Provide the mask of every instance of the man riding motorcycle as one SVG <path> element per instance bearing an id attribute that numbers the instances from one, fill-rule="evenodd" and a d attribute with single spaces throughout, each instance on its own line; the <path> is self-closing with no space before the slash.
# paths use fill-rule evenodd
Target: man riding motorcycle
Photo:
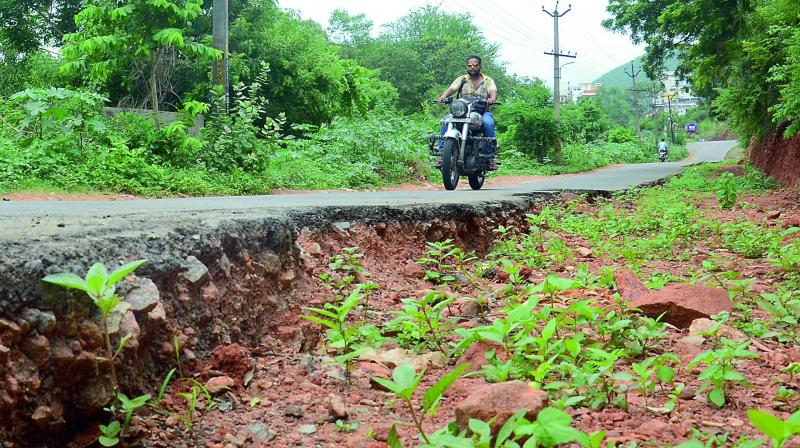
<path id="1" fill-rule="evenodd" d="M 662 163 L 667 161 L 669 156 L 668 153 L 668 145 L 662 137 L 658 145 L 658 156 Z"/>
<path id="2" fill-rule="evenodd" d="M 493 139 L 496 137 L 494 121 L 490 106 L 496 102 L 497 90 L 494 80 L 481 72 L 481 57 L 474 55 L 470 55 L 466 61 L 467 74 L 458 77 L 453 82 L 436 101 L 443 102 L 454 93 L 458 93 L 458 97 L 477 98 L 485 99 L 487 104 L 486 111 L 482 114 L 483 122 L 482 128 L 485 136 Z M 497 166 L 493 156 L 494 149 L 491 143 L 487 143 L 485 147 L 486 155 L 490 158 L 489 170 L 496 170 Z M 446 124 L 441 127 L 440 135 L 444 135 L 447 129 Z M 441 160 L 437 160 L 437 167 L 440 167 Z M 440 150 L 442 147 L 442 140 L 439 144 Z"/>

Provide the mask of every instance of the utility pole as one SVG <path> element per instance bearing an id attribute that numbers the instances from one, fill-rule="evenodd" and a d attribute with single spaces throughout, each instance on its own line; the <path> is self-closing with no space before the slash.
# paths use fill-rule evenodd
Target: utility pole
<path id="1" fill-rule="evenodd" d="M 671 99 L 673 95 L 672 92 L 667 92 L 668 108 L 668 116 L 670 129 L 671 141 L 672 145 L 676 144 L 675 143 L 674 125 L 672 109 L 671 108 Z"/>
<path id="2" fill-rule="evenodd" d="M 637 137 L 641 144 L 640 114 L 638 96 L 638 91 L 636 88 L 636 76 L 638 76 L 642 69 L 635 71 L 633 62 L 631 62 L 631 70 L 630 74 L 626 68 L 625 73 L 632 78 L 632 90 L 634 102 L 635 110 L 636 129 Z"/>
<path id="3" fill-rule="evenodd" d="M 571 3 L 567 10 L 562 13 L 558 13 L 558 0 L 552 12 L 548 11 L 542 5 L 542 11 L 551 16 L 554 22 L 554 48 L 552 52 L 545 52 L 545 54 L 550 55 L 554 57 L 554 113 L 556 128 L 556 138 L 554 147 L 555 153 L 555 163 L 559 165 L 563 164 L 563 159 L 561 150 L 560 131 L 560 72 L 559 57 L 576 58 L 576 55 L 560 54 L 559 41 L 559 36 L 558 19 L 571 11 Z"/>
<path id="4" fill-rule="evenodd" d="M 228 0 L 213 0 L 212 10 L 213 30 L 213 38 L 212 43 L 213 47 L 221 51 L 224 55 L 221 59 L 214 62 L 213 75 L 215 84 L 223 86 L 223 95 L 224 107 L 227 112 L 228 105 L 228 88 L 229 72 L 228 67 L 229 45 L 228 29 L 229 23 Z"/>
<path id="5" fill-rule="evenodd" d="M 566 63 L 559 66 L 559 83 L 562 78 L 563 68 L 564 67 L 568 65 L 576 63 L 574 62 L 576 61 L 571 61 Z M 568 80 L 568 91 L 567 89 L 568 102 L 571 103 L 571 101 L 570 83 Z M 560 91 L 559 93 L 559 98 L 560 96 Z"/>

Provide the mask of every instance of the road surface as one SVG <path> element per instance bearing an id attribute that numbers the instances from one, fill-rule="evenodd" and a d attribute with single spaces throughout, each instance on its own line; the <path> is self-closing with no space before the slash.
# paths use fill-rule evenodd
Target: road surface
<path id="1" fill-rule="evenodd" d="M 110 227 L 126 227 L 130 232 L 145 231 L 159 225 L 181 224 L 190 221 L 204 220 L 210 224 L 221 219 L 238 217 L 247 218 L 277 216 L 297 211 L 307 212 L 315 208 L 339 207 L 343 208 L 387 206 L 393 207 L 428 206 L 501 202 L 523 195 L 541 192 L 566 190 L 575 191 L 614 191 L 654 182 L 678 173 L 685 165 L 722 160 L 735 141 L 689 143 L 692 156 L 685 161 L 679 162 L 620 165 L 582 174 L 555 176 L 546 180 L 493 189 L 489 178 L 483 190 L 371 192 L 331 192 L 306 194 L 165 199 L 148 199 L 125 201 L 58 201 L 2 202 L 0 207 L 0 241 L 7 241 L 46 238 L 50 236 L 73 236 Z"/>

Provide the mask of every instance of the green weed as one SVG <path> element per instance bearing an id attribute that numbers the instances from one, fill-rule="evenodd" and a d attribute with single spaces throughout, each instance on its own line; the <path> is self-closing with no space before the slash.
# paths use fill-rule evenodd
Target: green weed
<path id="1" fill-rule="evenodd" d="M 702 362 L 706 367 L 697 378 L 703 383 L 697 392 L 701 392 L 708 389 L 707 396 L 708 401 L 720 408 L 726 404 L 727 398 L 726 392 L 731 384 L 748 385 L 749 383 L 743 374 L 734 369 L 744 359 L 751 359 L 759 357 L 746 349 L 749 345 L 749 341 L 735 342 L 722 338 L 720 348 L 706 351 L 698 355 L 687 366 L 690 370 Z"/>

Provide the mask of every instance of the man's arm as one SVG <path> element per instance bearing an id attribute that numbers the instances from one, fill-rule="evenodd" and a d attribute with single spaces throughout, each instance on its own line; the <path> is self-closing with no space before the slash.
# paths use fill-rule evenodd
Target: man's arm
<path id="1" fill-rule="evenodd" d="M 488 94 L 487 104 L 490 105 L 494 104 L 496 101 L 497 92 L 496 87 L 489 89 Z"/>
<path id="2" fill-rule="evenodd" d="M 437 102 L 444 102 L 448 97 L 454 93 L 456 89 L 453 89 L 450 85 L 444 92 L 437 100 Z"/>

